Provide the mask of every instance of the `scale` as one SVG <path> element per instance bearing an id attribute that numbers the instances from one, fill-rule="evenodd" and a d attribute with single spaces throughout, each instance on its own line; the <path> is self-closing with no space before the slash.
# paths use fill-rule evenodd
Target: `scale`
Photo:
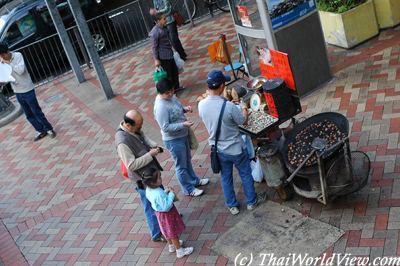
<path id="1" fill-rule="evenodd" d="M 257 93 L 255 93 L 251 96 L 250 101 L 250 107 L 252 111 L 259 111 L 261 106 L 262 101 L 261 99 L 261 95 Z"/>

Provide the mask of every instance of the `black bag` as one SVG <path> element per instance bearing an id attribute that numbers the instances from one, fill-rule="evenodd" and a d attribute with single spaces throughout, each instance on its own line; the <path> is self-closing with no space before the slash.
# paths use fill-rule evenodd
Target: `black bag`
<path id="1" fill-rule="evenodd" d="M 218 174 L 221 170 L 221 165 L 218 157 L 217 144 L 220 132 L 220 130 L 222 118 L 226 104 L 226 100 L 225 99 L 220 112 L 215 139 L 215 144 L 211 146 L 211 155 L 210 153 L 211 160 L 211 166 L 213 173 Z"/>
<path id="2" fill-rule="evenodd" d="M 213 145 L 211 147 L 211 166 L 213 173 L 217 174 L 218 173 L 220 172 L 221 168 L 220 163 L 217 152 L 217 148 Z"/>

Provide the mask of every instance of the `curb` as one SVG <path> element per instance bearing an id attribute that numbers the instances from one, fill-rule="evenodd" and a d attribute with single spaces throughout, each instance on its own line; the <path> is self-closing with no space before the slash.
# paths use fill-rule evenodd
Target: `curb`
<path id="1" fill-rule="evenodd" d="M 10 101 L 14 104 L 15 108 L 13 109 L 11 113 L 10 113 L 6 116 L 5 117 L 0 119 L 0 128 L 10 123 L 20 116 L 22 113 L 22 109 L 18 102 L 14 99 L 10 99 Z"/>

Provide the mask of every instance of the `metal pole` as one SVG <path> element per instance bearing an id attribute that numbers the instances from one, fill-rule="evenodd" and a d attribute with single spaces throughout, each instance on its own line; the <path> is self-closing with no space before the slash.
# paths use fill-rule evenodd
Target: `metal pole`
<path id="1" fill-rule="evenodd" d="M 83 41 L 87 50 L 98 78 L 101 86 L 106 95 L 106 99 L 111 99 L 114 95 L 114 94 L 102 63 L 96 49 L 88 26 L 81 8 L 80 4 L 78 0 L 68 0 L 68 3 L 75 20 Z"/>
<path id="2" fill-rule="evenodd" d="M 190 21 L 192 29 L 194 26 L 195 26 L 193 21 L 192 16 L 190 12 L 189 8 L 187 4 L 187 0 L 184 0 L 184 5 Z"/>
<path id="3" fill-rule="evenodd" d="M 274 33 L 272 26 L 271 20 L 269 16 L 268 9 L 265 1 L 261 0 L 256 0 L 257 2 L 258 9 L 260 16 L 261 22 L 263 26 L 268 47 L 269 48 L 276 50 L 278 49 Z"/>
<path id="4" fill-rule="evenodd" d="M 225 55 L 226 55 L 227 59 L 232 71 L 234 77 L 234 81 L 236 81 L 238 79 L 234 69 L 233 66 L 230 55 L 226 42 L 226 36 L 223 34 L 221 34 L 220 37 L 223 47 Z"/>
<path id="5" fill-rule="evenodd" d="M 78 44 L 79 47 L 82 52 L 85 62 L 87 66 L 87 67 L 91 69 L 90 59 L 89 58 L 88 54 L 84 45 L 81 37 L 77 28 L 78 27 L 75 27 L 72 29 L 75 36 L 77 40 Z"/>
<path id="6" fill-rule="evenodd" d="M 55 0 L 45 0 L 47 6 L 51 17 L 56 28 L 59 37 L 63 47 L 65 51 L 70 64 L 78 83 L 82 83 L 86 80 L 82 71 L 80 65 L 73 47 L 65 28 L 61 17 L 54 1 Z"/>

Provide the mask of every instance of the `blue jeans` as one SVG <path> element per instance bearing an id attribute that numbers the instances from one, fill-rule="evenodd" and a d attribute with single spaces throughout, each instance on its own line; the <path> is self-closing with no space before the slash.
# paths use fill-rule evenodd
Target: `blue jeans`
<path id="1" fill-rule="evenodd" d="M 158 221 L 154 211 L 151 206 L 151 204 L 146 197 L 145 193 L 145 189 L 140 189 L 136 187 L 136 191 L 139 193 L 143 209 L 144 209 L 146 219 L 151 236 L 152 240 L 154 240 L 160 236 L 161 236 L 161 233 Z"/>
<path id="2" fill-rule="evenodd" d="M 234 188 L 232 172 L 233 172 L 233 164 L 237 168 L 242 182 L 244 192 L 248 205 L 252 205 L 256 203 L 256 195 L 255 191 L 250 163 L 247 151 L 243 150 L 241 154 L 237 155 L 230 155 L 218 152 L 218 156 L 221 164 L 221 184 L 224 195 L 225 200 L 225 204 L 229 207 L 234 207 L 239 205 L 236 199 Z"/>
<path id="3" fill-rule="evenodd" d="M 191 154 L 189 144 L 188 136 L 184 137 L 166 141 L 164 141 L 165 146 L 170 152 L 175 162 L 176 174 L 182 189 L 183 193 L 187 195 L 191 193 L 195 188 L 195 186 L 199 184 L 200 180 L 195 173 L 192 166 L 191 159 Z"/>
<path id="4" fill-rule="evenodd" d="M 29 121 L 38 133 L 46 132 L 53 129 L 52 125 L 48 121 L 42 111 L 38 103 L 35 93 L 34 89 L 24 93 L 15 93 L 16 97 L 24 112 L 28 121 Z"/>

